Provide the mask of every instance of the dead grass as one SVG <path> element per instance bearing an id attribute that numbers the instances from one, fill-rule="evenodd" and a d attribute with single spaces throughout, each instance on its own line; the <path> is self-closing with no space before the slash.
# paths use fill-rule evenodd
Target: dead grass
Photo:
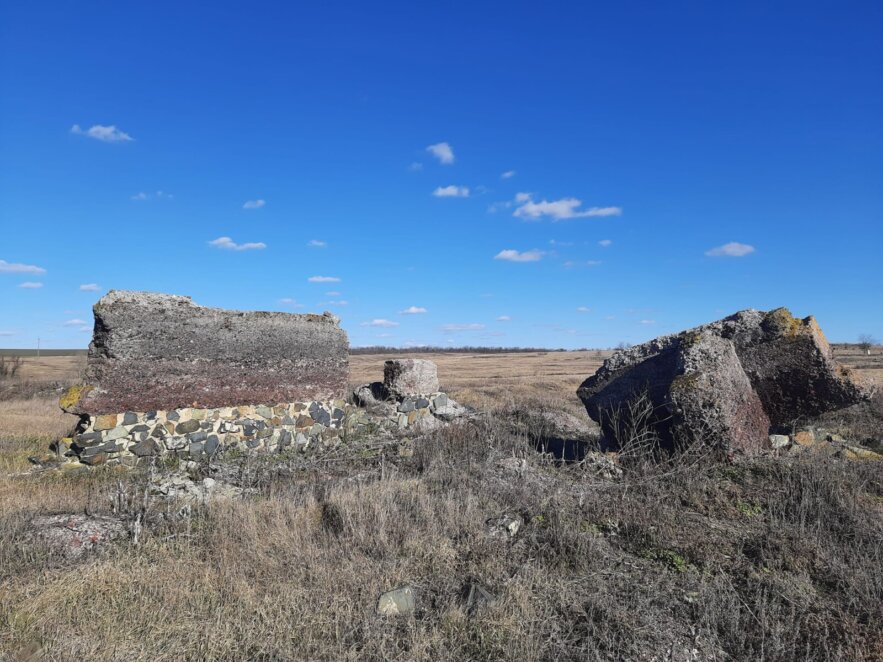
<path id="1" fill-rule="evenodd" d="M 0 658 L 127 660 L 468 660 L 875 660 L 883 658 L 883 476 L 878 465 L 807 454 L 787 460 L 764 458 L 735 465 L 701 461 L 680 472 L 641 464 L 616 482 L 597 477 L 589 465 L 560 465 L 535 453 L 530 431 L 514 423 L 513 412 L 539 406 L 571 410 L 574 385 L 592 369 L 565 361 L 541 376 L 534 372 L 539 356 L 514 366 L 489 360 L 485 373 L 464 359 L 460 375 L 444 355 L 437 358 L 446 385 L 462 400 L 490 404 L 494 413 L 468 425 L 451 427 L 405 446 L 409 453 L 400 457 L 395 444 L 382 453 L 351 452 L 307 459 L 297 456 L 228 459 L 223 473 L 254 493 L 243 500 L 214 502 L 185 511 L 152 498 L 142 513 L 144 475 L 95 470 L 84 476 L 0 476 Z M 103 554 L 71 565 L 53 556 L 31 538 L 30 520 L 36 515 L 87 511 L 111 515 L 121 491 L 131 498 L 118 516 L 145 518 L 141 541 L 116 543 Z M 3 467 L 19 470 L 25 448 L 41 449 L 67 425 L 50 399 L 0 402 Z M 414 617 L 388 618 L 374 613 L 379 593 L 407 583 L 418 587 L 419 609 Z M 470 614 L 461 595 L 473 580 L 498 597 L 491 606 Z M 491 535 L 485 521 L 505 513 L 521 517 L 523 527 L 513 539 Z M 380 378 L 381 357 L 354 357 L 354 382 Z"/>

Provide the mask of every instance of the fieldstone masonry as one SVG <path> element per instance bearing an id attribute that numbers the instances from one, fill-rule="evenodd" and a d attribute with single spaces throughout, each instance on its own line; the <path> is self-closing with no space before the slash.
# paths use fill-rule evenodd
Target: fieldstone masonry
<path id="1" fill-rule="evenodd" d="M 95 329 L 87 363 L 86 383 L 71 389 L 59 401 L 64 410 L 81 415 L 76 434 L 53 445 L 56 453 L 87 465 L 111 463 L 137 464 L 139 459 L 173 454 L 192 461 L 226 451 L 280 452 L 337 443 L 370 431 L 387 432 L 415 426 L 424 431 L 466 412 L 438 388 L 437 369 L 432 361 L 394 360 L 385 364 L 386 381 L 361 388 L 375 391 L 378 399 L 360 398 L 358 388 L 351 403 L 343 399 L 348 377 L 348 340 L 334 316 L 230 311 L 199 306 L 186 297 L 137 292 L 112 291 L 95 305 Z"/>

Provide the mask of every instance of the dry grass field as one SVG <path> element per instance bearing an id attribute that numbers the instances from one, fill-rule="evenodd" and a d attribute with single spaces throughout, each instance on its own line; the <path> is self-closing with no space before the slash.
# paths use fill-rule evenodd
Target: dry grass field
<path id="1" fill-rule="evenodd" d="M 573 391 L 603 358 L 594 352 L 498 355 L 416 354 L 437 361 L 442 384 L 461 400 L 487 412 L 473 421 L 416 440 L 398 439 L 380 450 L 368 443 L 313 456 L 237 457 L 191 469 L 192 475 L 227 479 L 247 491 L 245 498 L 186 504 L 149 495 L 147 474 L 99 468 L 80 475 L 29 472 L 28 458 L 71 427 L 46 389 L 76 379 L 83 358 L 54 357 L 27 361 L 22 373 L 38 396 L 0 400 L 0 660 L 819 660 L 883 660 L 883 474 L 878 465 L 807 453 L 787 459 L 761 458 L 732 465 L 700 458 L 682 465 L 638 463 L 624 466 L 620 479 L 603 477 L 588 463 L 564 465 L 535 452 L 531 429 L 517 423 L 518 413 L 535 408 L 585 415 Z M 34 536 L 35 516 L 85 513 L 122 520 L 133 534 L 75 561 L 59 555 Z M 404 618 L 377 614 L 378 594 L 406 583 L 418 590 L 417 612 Z M 384 356 L 353 356 L 352 383 L 381 380 Z M 479 608 L 465 599 L 469 586 L 478 583 L 495 598 Z M 517 535 L 500 534 L 492 523 L 503 514 L 521 523 Z M 864 372 L 881 369 L 875 358 L 847 357 Z M 161 473 L 180 469 L 162 464 L 153 470 Z"/>

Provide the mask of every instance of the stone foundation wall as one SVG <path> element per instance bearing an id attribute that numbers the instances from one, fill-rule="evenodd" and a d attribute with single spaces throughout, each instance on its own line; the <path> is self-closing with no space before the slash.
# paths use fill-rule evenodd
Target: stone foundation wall
<path id="1" fill-rule="evenodd" d="M 139 458 L 170 456 L 196 460 L 232 450 L 245 452 L 268 453 L 307 449 L 312 445 L 327 445 L 379 430 L 402 430 L 414 426 L 430 429 L 461 414 L 462 409 L 443 392 L 422 396 L 410 396 L 374 412 L 339 400 L 212 408 L 187 408 L 90 416 L 83 416 L 74 436 L 58 442 L 56 451 L 74 461 L 89 465 L 121 463 L 134 466 Z"/>

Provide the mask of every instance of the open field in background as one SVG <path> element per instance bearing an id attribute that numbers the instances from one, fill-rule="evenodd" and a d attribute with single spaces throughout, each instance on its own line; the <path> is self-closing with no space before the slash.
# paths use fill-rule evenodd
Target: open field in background
<path id="1" fill-rule="evenodd" d="M 465 353 L 434 353 L 358 354 L 350 357 L 352 385 L 383 380 L 383 361 L 389 358 L 423 358 L 437 362 L 441 385 L 468 404 L 479 406 L 484 397 L 496 401 L 507 393 L 518 396 L 557 397 L 580 404 L 574 393 L 581 382 L 596 371 L 613 350 L 605 349 L 561 352 Z M 20 369 L 14 381 L 66 385 L 77 381 L 85 368 L 86 354 L 56 356 L 22 357 Z M 835 359 L 856 370 L 861 377 L 883 383 L 883 348 L 875 347 L 869 357 L 856 346 L 839 344 L 834 346 Z M 0 350 L 1 355 L 10 350 Z"/>

